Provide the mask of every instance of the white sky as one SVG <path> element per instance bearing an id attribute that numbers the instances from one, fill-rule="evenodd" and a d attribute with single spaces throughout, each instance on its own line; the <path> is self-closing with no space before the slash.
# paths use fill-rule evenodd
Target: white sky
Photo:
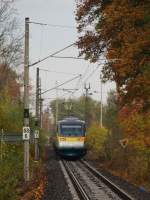
<path id="1" fill-rule="evenodd" d="M 30 24 L 30 63 L 32 63 L 76 41 L 78 36 L 76 28 L 75 15 L 75 8 L 76 10 L 75 0 L 16 0 L 15 6 L 18 10 L 22 30 L 24 30 L 24 18 L 29 17 L 31 21 L 40 22 L 50 24 L 54 24 L 73 26 L 72 28 L 60 28 Z M 83 74 L 89 65 L 86 76 L 87 78 L 97 66 L 97 64 L 91 64 L 87 61 L 82 60 L 62 59 L 57 59 L 51 58 L 31 68 L 30 69 L 30 78 L 32 83 L 35 87 L 36 67 L 40 67 L 42 69 L 46 69 L 60 72 L 71 73 L 70 75 L 66 74 L 59 74 L 50 72 L 40 71 L 40 75 L 42 82 L 42 89 L 45 90 L 55 86 L 55 82 L 61 83 L 74 77 L 72 74 Z M 87 81 L 87 85 L 90 81 L 92 91 L 100 91 L 100 82 L 99 78 L 100 74 L 100 67 Z M 107 93 L 110 89 L 115 87 L 115 84 L 111 82 L 103 85 L 103 103 L 106 103 Z M 78 48 L 72 47 L 67 50 L 57 55 L 66 56 L 78 56 Z M 79 79 L 76 80 L 68 84 L 61 87 L 62 88 L 75 88 Z M 42 98 L 55 98 L 55 90 L 44 94 Z M 81 89 L 73 96 L 77 97 L 83 94 L 83 89 L 84 85 L 83 83 Z M 95 93 L 92 97 L 97 100 L 101 99 L 100 98 L 100 93 Z M 64 95 L 64 92 L 59 91 L 59 95 L 60 97 Z M 49 99 L 44 101 L 44 105 L 49 103 Z M 69 97 L 69 94 L 65 93 L 65 97 Z"/>

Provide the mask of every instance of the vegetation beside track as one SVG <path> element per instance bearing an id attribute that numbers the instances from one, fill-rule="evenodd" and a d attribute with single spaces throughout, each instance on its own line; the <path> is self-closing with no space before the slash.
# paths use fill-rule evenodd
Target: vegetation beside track
<path id="1" fill-rule="evenodd" d="M 103 81 L 112 80 L 116 83 L 117 92 L 112 92 L 109 97 L 107 105 L 103 107 L 103 128 L 100 128 L 98 124 L 92 122 L 98 122 L 100 117 L 100 107 L 101 103 L 94 100 L 88 96 L 72 100 L 72 102 L 67 102 L 74 108 L 71 110 L 66 110 L 64 103 L 65 99 L 58 99 L 59 109 L 59 114 L 58 119 L 72 114 L 84 120 L 86 118 L 89 124 L 87 137 L 88 155 L 90 158 L 96 160 L 102 165 L 114 174 L 123 178 L 139 186 L 145 187 L 150 190 L 150 184 L 149 180 L 150 174 L 150 89 L 150 53 L 149 49 L 150 43 L 149 33 L 150 17 L 150 1 L 145 1 L 135 0 L 129 1 L 125 0 L 121 1 L 116 0 L 108 1 L 86 0 L 83 2 L 80 1 L 77 7 L 77 13 L 78 31 L 85 33 L 79 38 L 78 45 L 80 49 L 80 54 L 83 55 L 92 62 L 99 62 L 100 58 L 105 57 L 107 62 L 103 66 Z M 0 37 L 0 131 L 22 133 L 23 119 L 23 105 L 22 92 L 23 81 L 22 75 L 18 75 L 16 66 L 19 66 L 22 61 L 22 38 L 16 18 L 16 12 L 13 6 L 13 2 L 10 4 L 3 2 L 0 6 L 0 20 L 1 24 Z M 1 142 L 0 155 L 0 192 L 0 199 L 13 200 L 27 192 L 27 195 L 38 195 L 41 191 L 43 182 L 41 182 L 42 172 L 41 159 L 38 163 L 33 161 L 34 155 L 34 148 L 31 144 L 30 153 L 30 159 L 31 167 L 30 171 L 31 177 L 31 181 L 28 186 L 23 187 L 23 145 L 7 145 Z M 45 139 L 43 132 L 40 140 L 40 152 L 43 154 Z M 56 111 L 56 101 L 54 100 L 50 104 L 54 118 Z M 30 121 L 32 130 L 34 128 L 34 120 L 31 115 Z M 126 138 L 127 144 L 121 146 L 120 141 Z M 90 30 L 85 32 L 89 26 Z M 34 181 L 35 176 L 38 182 Z"/>
<path id="2" fill-rule="evenodd" d="M 41 131 L 39 142 L 40 153 L 41 155 L 41 160 L 37 163 L 34 162 L 34 146 L 32 143 L 30 146 L 30 170 L 31 180 L 29 185 L 24 186 L 23 167 L 24 169 L 23 162 L 23 156 L 24 158 L 23 149 L 23 143 L 17 144 L 5 144 L 3 140 L 0 141 L 0 172 L 1 170 L 0 177 L 0 199 L 15 200 L 27 192 L 30 191 L 33 196 L 34 190 L 42 182 L 40 182 L 42 174 L 42 161 L 46 136 L 47 133 L 43 130 Z M 15 133 L 22 134 L 23 120 L 23 105 L 19 94 L 20 88 L 17 83 L 17 79 L 8 79 L 6 85 L 0 91 L 1 96 L 0 107 L 0 135 L 3 128 L 4 133 Z M 31 129 L 34 130 L 34 120 L 31 114 L 30 116 L 30 121 Z M 9 74 L 17 76 L 13 70 L 9 68 Z M 5 66 L 1 66 L 1 69 L 6 70 Z M 11 89 L 9 89 L 11 83 Z M 12 91 L 16 91 L 13 94 Z"/>
<path id="3" fill-rule="evenodd" d="M 95 124 L 90 126 L 87 131 L 87 141 L 88 153 L 87 158 L 91 160 L 96 160 L 99 166 L 104 167 L 116 176 L 122 177 L 124 179 L 138 186 L 147 189 L 145 190 L 150 190 L 149 176 L 150 174 L 150 155 L 149 146 L 144 144 L 149 138 L 148 134 L 147 134 L 146 130 L 149 130 L 149 120 L 148 116 L 146 118 L 140 114 L 133 113 L 132 117 L 127 115 L 127 116 L 121 119 L 118 115 L 118 110 L 114 94 L 112 91 L 109 96 L 107 104 L 104 109 L 104 116 L 103 125 L 108 128 L 101 129 L 99 125 Z M 120 140 L 127 138 L 127 144 L 125 147 L 121 147 Z"/>
<path id="4" fill-rule="evenodd" d="M 101 128 L 99 124 L 98 123 L 94 123 L 88 128 L 87 132 L 86 143 L 87 150 L 88 148 L 92 153 L 93 154 L 92 157 L 94 159 L 98 159 L 100 155 L 103 155 L 104 151 L 104 144 L 107 137 L 107 133 L 108 134 L 106 129 L 105 128 Z"/>
<path id="5" fill-rule="evenodd" d="M 22 74 L 20 74 L 20 68 L 18 71 L 17 67 L 22 63 L 23 57 L 22 58 L 23 53 L 22 49 L 23 45 L 23 34 L 21 34 L 20 26 L 17 17 L 17 13 L 13 3 L 2 2 L 0 5 L 0 22 L 1 20 L 0 39 L 1 42 L 0 47 L 0 135 L 2 132 L 12 134 L 10 133 L 21 134 L 22 136 L 23 120 L 23 96 L 22 92 L 23 80 Z M 38 195 L 37 191 L 42 179 L 43 174 L 42 169 L 42 155 L 40 158 L 39 162 L 34 162 L 34 148 L 33 144 L 30 144 L 30 175 L 31 179 L 29 183 L 25 185 L 24 180 L 24 173 L 23 175 L 24 164 L 23 157 L 24 159 L 23 143 L 17 144 L 5 144 L 1 136 L 0 147 L 0 199 L 5 200 L 16 200 L 21 198 L 25 196 L 25 193 L 30 193 L 30 196 Z M 43 155 L 44 144 L 46 137 L 46 133 L 41 129 L 41 135 L 39 140 L 40 154 Z M 30 127 L 33 133 L 35 122 L 31 112 L 30 115 Z M 29 200 L 29 195 L 25 198 Z"/>
<path id="6" fill-rule="evenodd" d="M 149 178 L 150 174 L 150 107 L 150 48 L 149 50 L 150 42 L 150 3 L 148 0 L 144 1 L 138 0 L 124 0 L 120 1 L 116 0 L 107 1 L 103 0 L 90 0 L 85 2 L 77 1 L 76 19 L 78 26 L 79 35 L 78 40 L 78 46 L 81 56 L 85 56 L 85 59 L 89 60 L 94 63 L 96 62 L 101 63 L 101 57 L 106 57 L 106 63 L 102 66 L 101 75 L 104 82 L 108 80 L 114 81 L 116 84 L 116 90 L 115 95 L 110 98 L 107 106 L 104 112 L 104 118 L 103 125 L 107 128 L 109 133 L 104 146 L 105 159 L 109 169 L 110 169 L 116 174 L 140 186 L 144 186 L 150 190 Z M 128 141 L 126 145 L 120 145 L 120 140 Z"/>
<path id="7" fill-rule="evenodd" d="M 26 185 L 24 184 L 23 171 L 23 143 L 21 144 L 3 144 L 3 153 L 0 162 L 0 171 L 2 172 L 0 175 L 0 199 L 14 200 L 19 199 L 32 199 L 33 197 L 37 197 L 42 194 L 41 193 L 42 188 L 44 183 L 44 174 L 43 165 L 44 153 L 45 135 L 43 134 L 40 139 L 40 153 L 41 157 L 39 161 L 37 162 L 34 161 L 34 147 L 32 144 L 30 147 L 30 175 L 31 179 L 29 183 Z"/>

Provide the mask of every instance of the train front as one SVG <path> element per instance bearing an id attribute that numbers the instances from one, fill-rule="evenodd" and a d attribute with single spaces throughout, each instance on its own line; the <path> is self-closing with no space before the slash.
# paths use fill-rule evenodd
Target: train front
<path id="1" fill-rule="evenodd" d="M 60 155 L 70 157 L 80 157 L 84 156 L 86 152 L 85 143 L 85 122 L 77 119 L 71 118 L 65 120 L 59 121 L 58 126 L 58 133 L 57 137 L 58 140 L 57 149 Z"/>

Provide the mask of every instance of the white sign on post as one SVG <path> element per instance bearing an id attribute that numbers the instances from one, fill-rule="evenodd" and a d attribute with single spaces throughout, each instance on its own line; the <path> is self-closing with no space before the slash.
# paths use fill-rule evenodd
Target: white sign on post
<path id="1" fill-rule="evenodd" d="M 37 139 L 39 138 L 39 130 L 35 130 L 34 134 L 34 138 Z"/>
<path id="2" fill-rule="evenodd" d="M 29 140 L 30 138 L 30 127 L 23 127 L 23 140 Z"/>
<path id="3" fill-rule="evenodd" d="M 126 148 L 128 144 L 129 141 L 126 137 L 125 139 L 119 140 L 120 145 L 124 148 Z"/>

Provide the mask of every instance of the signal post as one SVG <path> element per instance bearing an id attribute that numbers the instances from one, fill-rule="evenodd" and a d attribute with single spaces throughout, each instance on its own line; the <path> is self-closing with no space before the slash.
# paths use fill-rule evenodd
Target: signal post
<path id="1" fill-rule="evenodd" d="M 24 178 L 25 182 L 28 182 L 30 180 L 29 171 L 29 143 L 30 135 L 29 118 L 29 18 L 25 18 L 25 39 L 24 56 L 24 124 L 23 131 L 24 149 Z"/>

